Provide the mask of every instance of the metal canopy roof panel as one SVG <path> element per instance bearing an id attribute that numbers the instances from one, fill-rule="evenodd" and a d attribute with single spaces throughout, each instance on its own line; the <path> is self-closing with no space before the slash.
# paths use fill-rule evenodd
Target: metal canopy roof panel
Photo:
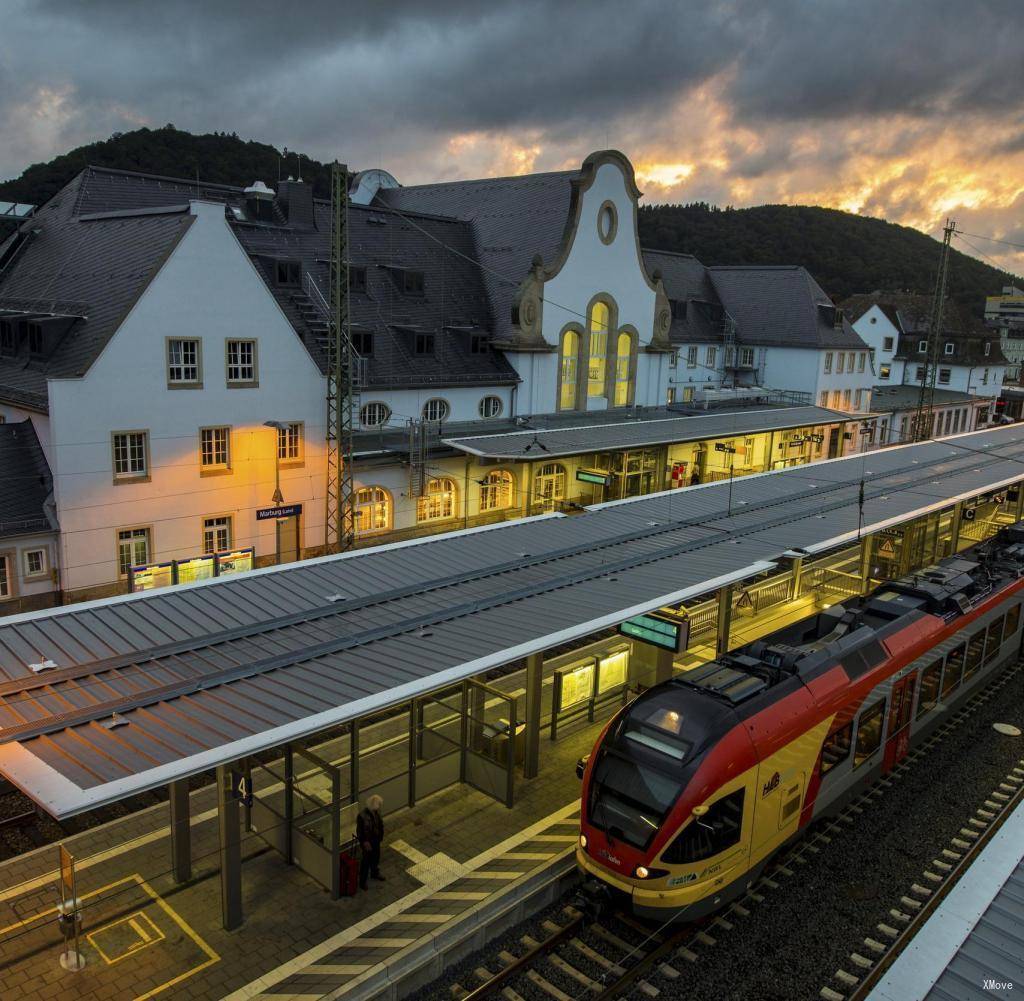
<path id="1" fill-rule="evenodd" d="M 795 406 L 693 416 L 632 420 L 615 423 L 596 423 L 592 425 L 442 439 L 445 444 L 469 454 L 496 459 L 522 458 L 527 455 L 533 458 L 566 456 L 606 450 L 703 440 L 838 423 L 861 419 L 856 415 L 814 406 Z M 543 448 L 536 447 L 535 441 L 542 443 Z"/>
<path id="2" fill-rule="evenodd" d="M 818 551 L 842 545 L 857 536 L 1024 478 L 1024 432 L 1008 427 L 734 480 L 729 513 L 729 483 L 710 484 L 597 506 L 576 517 L 546 516 L 397 544 L 176 588 L 16 616 L 0 622 L 0 770 L 53 815 L 64 817 L 291 740 L 615 624 L 628 617 L 767 571 L 789 549 Z M 56 665 L 36 673 L 30 665 L 46 660 Z M 108 730 L 114 712 L 126 723 Z M 863 514 L 858 507 L 864 477 Z"/>

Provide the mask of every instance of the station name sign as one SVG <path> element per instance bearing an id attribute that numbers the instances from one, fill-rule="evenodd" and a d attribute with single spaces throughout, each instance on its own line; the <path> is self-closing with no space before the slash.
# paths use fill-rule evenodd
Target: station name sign
<path id="1" fill-rule="evenodd" d="M 611 474 L 606 471 L 598 469 L 582 468 L 578 468 L 575 475 L 577 481 L 606 486 L 610 485 L 611 479 Z"/>
<path id="2" fill-rule="evenodd" d="M 632 617 L 619 625 L 618 630 L 621 634 L 659 648 L 669 650 L 676 653 L 682 652 L 687 648 L 689 633 L 689 622 L 685 619 L 670 618 L 653 614 L 645 614 Z"/>
<path id="3" fill-rule="evenodd" d="M 256 514 L 257 521 L 285 518 L 301 514 L 302 510 L 302 504 L 295 504 L 281 506 L 257 509 Z"/>

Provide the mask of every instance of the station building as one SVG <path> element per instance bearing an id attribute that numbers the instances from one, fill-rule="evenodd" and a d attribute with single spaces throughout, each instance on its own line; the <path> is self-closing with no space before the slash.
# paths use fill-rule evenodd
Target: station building
<path id="1" fill-rule="evenodd" d="M 349 206 L 351 337 L 356 359 L 356 497 L 358 542 L 368 544 L 475 525 L 859 451 L 872 443 L 868 347 L 802 268 L 705 268 L 692 258 L 641 250 L 636 232 L 638 189 L 627 157 L 605 150 L 588 157 L 578 171 L 402 187 L 383 170 L 354 175 Z M 199 579 L 316 555 L 324 544 L 326 355 L 330 208 L 299 180 L 238 188 L 89 167 L 19 226 L 0 250 L 0 420 L 31 423 L 52 476 L 59 551 L 49 566 L 57 573 L 51 600 L 75 600 Z M 575 428 L 574 442 L 544 449 Z"/>

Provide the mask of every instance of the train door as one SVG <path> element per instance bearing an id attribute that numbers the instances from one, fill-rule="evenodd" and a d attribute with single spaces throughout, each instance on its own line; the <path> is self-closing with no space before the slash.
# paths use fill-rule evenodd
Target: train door
<path id="1" fill-rule="evenodd" d="M 888 733 L 883 766 L 883 774 L 888 772 L 906 756 L 909 747 L 910 735 L 910 722 L 917 677 L 917 672 L 912 672 L 893 684 L 888 727 Z"/>

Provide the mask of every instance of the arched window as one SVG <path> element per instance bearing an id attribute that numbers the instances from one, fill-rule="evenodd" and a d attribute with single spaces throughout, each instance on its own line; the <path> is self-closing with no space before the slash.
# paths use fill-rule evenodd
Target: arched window
<path id="1" fill-rule="evenodd" d="M 613 402 L 613 406 L 618 407 L 627 406 L 631 401 L 631 375 L 633 338 L 631 334 L 624 331 L 620 331 L 617 338 L 615 369 L 615 380 Z"/>
<path id="2" fill-rule="evenodd" d="M 549 463 L 540 467 L 534 477 L 534 502 L 548 509 L 554 508 L 557 502 L 564 500 L 566 495 L 566 472 L 564 466 L 556 463 Z"/>
<path id="3" fill-rule="evenodd" d="M 563 332 L 560 365 L 558 409 L 563 410 L 571 410 L 576 408 L 577 402 L 578 362 L 581 341 L 579 333 L 570 329 Z"/>
<path id="4" fill-rule="evenodd" d="M 450 413 L 450 406 L 448 402 L 441 398 L 432 398 L 425 403 L 422 410 L 422 415 L 424 420 L 441 422 L 447 419 Z"/>
<path id="5" fill-rule="evenodd" d="M 386 424 L 390 419 L 392 413 L 390 407 L 386 403 L 379 401 L 376 401 L 365 404 L 360 411 L 360 418 L 361 424 L 365 427 L 376 427 Z"/>
<path id="6" fill-rule="evenodd" d="M 515 478 L 509 470 L 492 470 L 481 482 L 480 507 L 481 512 L 497 511 L 512 507 L 515 501 Z"/>
<path id="7" fill-rule="evenodd" d="M 605 392 L 610 314 L 609 306 L 602 301 L 597 301 L 591 308 L 589 331 L 588 387 L 587 394 L 590 398 L 604 396 Z"/>
<path id="8" fill-rule="evenodd" d="M 428 481 L 425 494 L 417 500 L 417 518 L 420 522 L 446 519 L 454 517 L 457 511 L 457 487 L 455 481 L 448 477 L 433 478 Z"/>
<path id="9" fill-rule="evenodd" d="M 390 493 L 381 486 L 371 486 L 358 489 L 356 494 L 355 513 L 355 530 L 357 535 L 366 535 L 390 530 L 392 526 L 392 501 Z"/>
<path id="10" fill-rule="evenodd" d="M 503 408 L 503 402 L 500 397 L 491 395 L 482 398 L 478 406 L 478 411 L 481 417 L 485 419 L 494 418 L 501 415 Z"/>

